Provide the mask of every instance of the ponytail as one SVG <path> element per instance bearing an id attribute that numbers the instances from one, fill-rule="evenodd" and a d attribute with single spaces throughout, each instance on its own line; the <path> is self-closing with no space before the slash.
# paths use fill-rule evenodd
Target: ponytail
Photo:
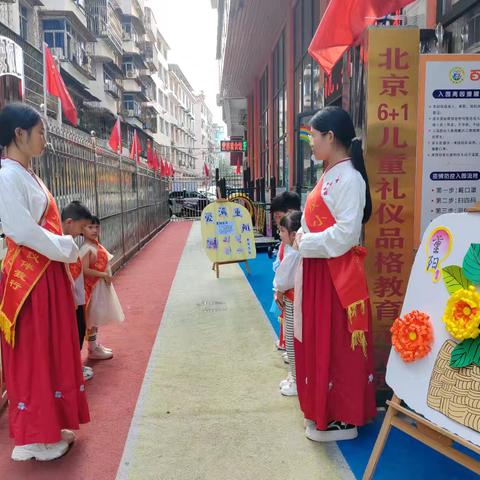
<path id="1" fill-rule="evenodd" d="M 362 223 L 364 224 L 367 223 L 371 216 L 372 212 L 372 202 L 370 189 L 369 182 L 364 159 L 362 146 L 362 142 L 360 138 L 357 137 L 352 140 L 350 148 L 350 154 L 352 163 L 354 167 L 361 175 L 365 182 L 366 186 L 366 198 L 363 217 Z"/>
<path id="2" fill-rule="evenodd" d="M 360 173 L 366 184 L 366 198 L 362 224 L 367 223 L 372 213 L 372 202 L 368 178 L 363 155 L 361 140 L 355 136 L 355 129 L 350 115 L 344 110 L 339 107 L 329 106 L 317 112 L 310 121 L 310 125 L 319 132 L 326 133 L 330 131 L 334 134 L 336 141 L 348 151 L 354 168 Z"/>

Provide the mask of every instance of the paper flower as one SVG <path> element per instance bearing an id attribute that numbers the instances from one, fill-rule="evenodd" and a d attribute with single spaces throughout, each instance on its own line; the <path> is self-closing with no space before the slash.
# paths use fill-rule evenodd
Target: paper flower
<path id="1" fill-rule="evenodd" d="M 474 286 L 471 286 L 467 289 L 461 289 L 455 292 L 449 299 L 442 319 L 446 326 L 447 331 L 455 338 L 459 340 L 469 339 L 467 338 L 476 339 L 480 334 L 480 295 L 476 290 Z"/>
<path id="2" fill-rule="evenodd" d="M 428 315 L 422 312 L 416 310 L 407 314 L 402 318 L 397 318 L 393 324 L 390 330 L 392 334 L 392 344 L 395 350 L 405 362 L 413 362 L 426 356 L 431 351 L 431 347 L 433 340 L 433 329 Z"/>

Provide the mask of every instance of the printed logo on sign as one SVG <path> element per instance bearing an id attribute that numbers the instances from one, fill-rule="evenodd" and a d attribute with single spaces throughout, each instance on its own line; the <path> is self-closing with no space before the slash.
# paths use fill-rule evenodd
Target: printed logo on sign
<path id="1" fill-rule="evenodd" d="M 458 67 L 454 67 L 450 70 L 449 75 L 451 83 L 455 84 L 459 84 L 463 82 L 466 76 L 465 71 L 462 67 L 456 66 Z"/>

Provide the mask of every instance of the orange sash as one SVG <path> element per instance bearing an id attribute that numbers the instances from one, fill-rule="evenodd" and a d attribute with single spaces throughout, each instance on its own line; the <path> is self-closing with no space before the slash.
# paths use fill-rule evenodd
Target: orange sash
<path id="1" fill-rule="evenodd" d="M 45 256 L 25 246 L 17 245 L 11 239 L 7 238 L 7 254 L 3 263 L 3 274 L 7 276 L 2 300 L 0 306 L 0 330 L 3 334 L 7 343 L 14 347 L 15 343 L 15 327 L 18 316 L 26 300 L 52 261 Z M 47 196 L 47 206 L 40 222 L 41 227 L 57 235 L 62 235 L 62 226 L 59 211 L 52 195 L 40 179 L 35 177 Z"/>
<path id="2" fill-rule="evenodd" d="M 82 272 L 83 267 L 82 266 L 82 259 L 79 257 L 75 263 L 72 263 L 68 265 L 73 282 L 74 281 L 78 279 Z"/>
<path id="3" fill-rule="evenodd" d="M 349 330 L 352 335 L 352 350 L 360 344 L 366 356 L 366 339 L 365 334 L 368 330 L 368 319 L 367 304 L 369 297 L 364 264 L 366 253 L 366 248 L 359 246 L 355 246 L 350 251 L 339 257 L 326 259 L 334 286 L 342 305 L 346 309 L 349 322 Z M 304 214 L 306 223 L 310 232 L 315 233 L 322 232 L 336 224 L 336 220 L 331 213 L 321 194 L 323 186 L 323 176 L 307 199 Z"/>
<path id="4" fill-rule="evenodd" d="M 98 242 L 95 242 L 97 249 L 97 256 L 96 260 L 91 259 L 89 267 L 94 270 L 101 272 L 106 272 L 108 265 L 108 253 L 106 249 Z M 85 275 L 85 282 L 86 304 L 87 308 L 90 302 L 93 291 L 97 283 L 101 278 L 88 275 Z"/>

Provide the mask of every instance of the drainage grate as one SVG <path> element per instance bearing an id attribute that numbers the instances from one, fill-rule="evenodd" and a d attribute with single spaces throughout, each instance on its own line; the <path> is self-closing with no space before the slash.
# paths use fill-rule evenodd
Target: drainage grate
<path id="1" fill-rule="evenodd" d="M 228 308 L 225 302 L 212 300 L 205 300 L 197 304 L 197 306 L 202 312 L 211 313 L 219 312 L 228 310 Z"/>

